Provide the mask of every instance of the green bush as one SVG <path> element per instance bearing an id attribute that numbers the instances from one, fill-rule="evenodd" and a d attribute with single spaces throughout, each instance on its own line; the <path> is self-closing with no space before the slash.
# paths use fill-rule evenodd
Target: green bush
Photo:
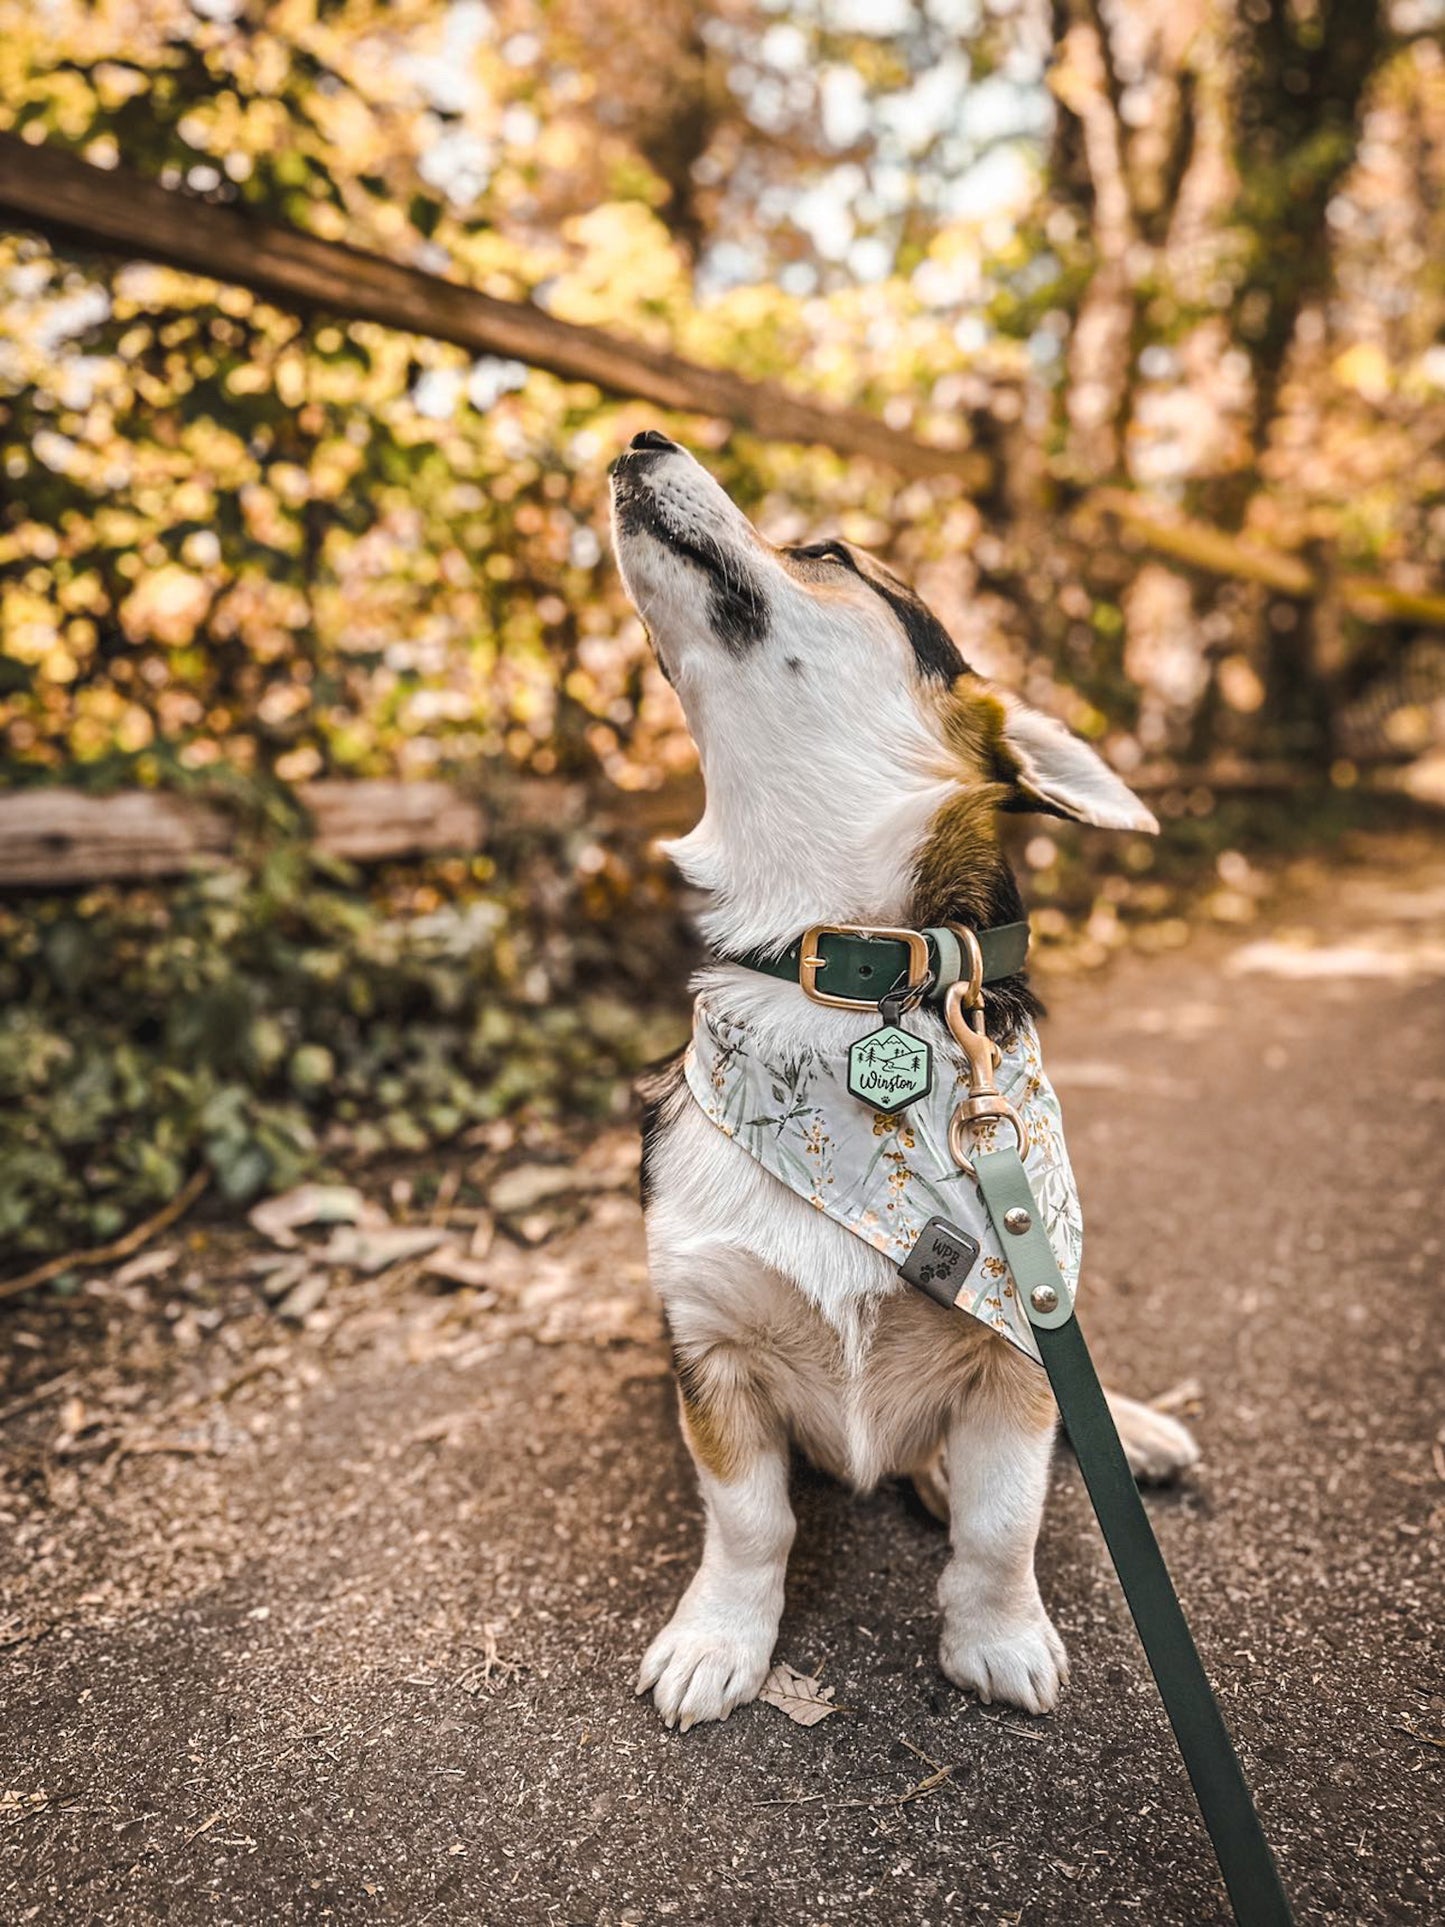
<path id="1" fill-rule="evenodd" d="M 604 964 L 606 933 L 566 894 L 570 923 L 547 934 L 529 925 L 523 901 L 477 863 L 447 865 L 445 883 L 416 871 L 364 888 L 358 876 L 287 839 L 240 865 L 174 882 L 27 900 L 0 910 L 0 1248 L 13 1260 L 107 1238 L 172 1196 L 201 1160 L 211 1168 L 219 1195 L 233 1203 L 293 1182 L 328 1155 L 420 1150 L 524 1105 L 538 1112 L 600 1113 L 617 1106 L 627 1074 L 681 1025 Z M 531 886 L 546 855 L 560 865 L 567 853 L 556 847 L 527 866 Z M 602 985 L 578 996 L 574 981 Z"/>

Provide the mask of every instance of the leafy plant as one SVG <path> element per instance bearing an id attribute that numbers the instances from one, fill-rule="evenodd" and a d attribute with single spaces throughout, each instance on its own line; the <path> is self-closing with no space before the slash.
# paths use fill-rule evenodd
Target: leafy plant
<path id="1" fill-rule="evenodd" d="M 0 1248 L 26 1256 L 103 1240 L 173 1195 L 198 1162 L 209 1166 L 221 1197 L 237 1203 L 294 1180 L 328 1156 L 422 1149 L 510 1111 L 604 1113 L 618 1103 L 624 1077 L 681 1027 L 627 969 L 565 879 L 575 855 L 565 831 L 515 837 L 511 883 L 486 860 L 391 874 L 369 890 L 346 868 L 318 859 L 299 837 L 260 841 L 242 864 L 155 888 L 99 888 L 79 897 L 48 897 L 0 908 Z M 543 927 L 531 894 L 550 872 L 566 929 Z M 673 928 L 665 913 L 651 940 L 665 945 Z"/>

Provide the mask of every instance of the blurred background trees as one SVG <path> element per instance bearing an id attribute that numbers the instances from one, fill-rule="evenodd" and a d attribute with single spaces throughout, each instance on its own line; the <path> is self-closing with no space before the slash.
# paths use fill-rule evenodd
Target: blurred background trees
<path id="1" fill-rule="evenodd" d="M 1346 791 L 1375 766 L 1438 756 L 1445 685 L 1445 11 L 1438 0 L 1003 0 L 454 0 L 0 1 L 0 125 L 15 134 L 683 356 L 855 408 L 973 461 L 935 477 L 765 440 L 714 417 L 670 418 L 775 540 L 842 531 L 917 580 L 979 668 L 1029 690 L 1155 789 L 1186 832 L 1218 783 L 1281 777 Z M 605 1105 L 644 1041 L 656 942 L 628 943 L 651 916 L 672 941 L 675 909 L 620 800 L 686 783 L 691 747 L 606 558 L 606 463 L 655 407 L 336 314 L 287 312 L 247 291 L 134 259 L 83 253 L 19 224 L 0 238 L 0 723 L 13 782 L 220 791 L 242 820 L 245 861 L 219 876 L 18 901 L 0 913 L 0 1080 L 11 1103 L 0 1234 L 29 1249 L 106 1226 L 175 1188 L 198 1153 L 239 1198 L 334 1147 L 419 1146 L 526 1102 L 575 1103 L 578 1089 Z M 486 849 L 408 869 L 318 869 L 295 787 L 316 777 L 444 775 L 490 801 Z M 1041 894 L 1065 892 L 1067 841 L 1032 843 Z M 579 1016 L 579 981 L 615 1002 Z"/>

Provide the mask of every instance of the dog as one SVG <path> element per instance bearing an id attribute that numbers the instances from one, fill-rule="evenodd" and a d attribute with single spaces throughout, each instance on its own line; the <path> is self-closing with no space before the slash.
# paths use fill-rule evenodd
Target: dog
<path id="1" fill-rule="evenodd" d="M 845 1054 L 875 1017 L 820 1006 L 801 988 L 727 959 L 782 949 L 812 924 L 993 927 L 1025 916 L 998 837 L 1000 810 L 1046 811 L 1100 827 L 1157 830 L 1153 817 L 1095 752 L 1058 723 L 970 672 L 946 630 L 915 593 L 874 558 L 839 540 L 782 548 L 767 543 L 693 456 L 656 430 L 637 435 L 612 468 L 613 542 L 623 581 L 698 745 L 706 794 L 701 822 L 667 849 L 685 879 L 706 897 L 700 931 L 718 958 L 694 982 L 698 997 L 777 1061 Z M 670 1327 L 683 1433 L 695 1465 L 707 1522 L 702 1559 L 674 1614 L 644 1655 L 637 1681 L 671 1728 L 722 1719 L 759 1694 L 772 1663 L 795 1524 L 788 1497 L 792 1448 L 858 1490 L 906 1475 L 950 1528 L 951 1554 L 939 1583 L 942 1672 L 980 1698 L 1041 1714 L 1053 1708 L 1067 1676 L 1066 1652 L 1041 1600 L 1033 1565 L 1057 1423 L 1045 1373 L 986 1325 L 937 1305 L 899 1279 L 897 1263 L 791 1190 L 713 1122 L 693 1095 L 682 1053 L 643 1078 L 643 1191 L 650 1273 Z M 1136 1476 L 1164 1480 L 1196 1461 L 1194 1439 L 1173 1419 L 1111 1393 L 1109 1401 Z M 1023 971 L 986 993 L 987 1033 L 998 1040 L 1029 1030 L 1040 1009 Z M 919 1010 L 915 1026 L 957 1076 L 961 1062 L 939 1018 Z"/>

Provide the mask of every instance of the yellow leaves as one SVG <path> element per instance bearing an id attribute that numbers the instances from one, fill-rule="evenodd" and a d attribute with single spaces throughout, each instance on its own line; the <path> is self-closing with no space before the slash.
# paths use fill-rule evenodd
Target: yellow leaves
<path id="1" fill-rule="evenodd" d="M 155 737 L 154 721 L 142 707 L 127 700 L 113 689 L 102 686 L 87 686 L 76 691 L 73 701 L 73 720 L 69 736 L 69 749 L 80 760 L 95 759 L 115 747 L 132 754 L 149 748 Z"/>
<path id="2" fill-rule="evenodd" d="M 139 69 L 104 60 L 91 70 L 91 80 L 102 106 L 112 112 L 129 99 L 144 91 L 147 83 L 145 75 Z"/>
<path id="3" fill-rule="evenodd" d="M 275 766 L 277 775 L 284 781 L 292 783 L 305 781 L 318 775 L 323 767 L 320 755 L 313 745 L 306 744 L 287 752 L 277 759 Z"/>
<path id="4" fill-rule="evenodd" d="M 1266 698 L 1266 690 L 1255 667 L 1243 656 L 1231 655 L 1222 659 L 1218 667 L 1218 682 L 1221 694 L 1228 706 L 1240 714 L 1255 714 L 1263 705 Z"/>
<path id="5" fill-rule="evenodd" d="M 174 563 L 145 572 L 120 607 L 121 620 L 131 641 L 153 640 L 168 646 L 177 646 L 190 641 L 210 601 L 211 591 L 204 579 Z"/>
<path id="6" fill-rule="evenodd" d="M 339 437 L 334 437 L 320 444 L 312 461 L 310 476 L 311 492 L 319 500 L 333 500 L 341 495 L 362 464 L 362 452 L 353 444 Z"/>
<path id="7" fill-rule="evenodd" d="M 317 200 L 312 203 L 306 224 L 310 231 L 322 239 L 334 242 L 346 242 L 350 234 L 350 224 L 346 215 L 338 208 L 329 202 Z"/>
<path id="8" fill-rule="evenodd" d="M 1079 119 L 1092 107 L 1097 95 L 1100 75 L 1097 42 L 1092 35 L 1071 32 L 1063 38 L 1047 71 L 1047 85 L 1058 101 Z"/>
<path id="9" fill-rule="evenodd" d="M 269 370 L 258 362 L 239 363 L 228 375 L 225 384 L 229 393 L 237 397 L 266 392 L 271 385 L 271 375 Z"/>
<path id="10" fill-rule="evenodd" d="M 268 687 L 257 706 L 257 713 L 263 722 L 273 728 L 280 727 L 305 710 L 311 700 L 309 690 L 303 685 L 293 682 L 277 682 Z"/>
<path id="11" fill-rule="evenodd" d="M 553 313 L 583 325 L 611 325 L 621 318 L 636 320 L 649 309 L 681 309 L 688 304 L 684 266 L 664 227 L 647 208 L 634 201 L 606 203 L 564 224 L 563 236 L 577 253 L 573 266 L 558 277 L 548 303 Z"/>
<path id="12" fill-rule="evenodd" d="M 203 480 L 191 475 L 175 489 L 170 500 L 170 511 L 176 520 L 197 521 L 209 519 L 215 512 L 215 493 Z"/>
<path id="13" fill-rule="evenodd" d="M 1361 342 L 1353 345 L 1336 358 L 1332 371 L 1337 379 L 1369 401 L 1382 402 L 1388 397 L 1391 387 L 1391 370 L 1389 362 L 1383 351 L 1373 344 Z"/>
<path id="14" fill-rule="evenodd" d="M 273 462 L 268 469 L 268 480 L 271 487 L 286 505 L 294 508 L 302 505 L 312 497 L 311 478 L 305 469 L 292 462 Z"/>
<path id="15" fill-rule="evenodd" d="M 556 120 L 544 127 L 537 143 L 537 158 L 542 165 L 562 173 L 569 172 L 580 166 L 585 157 L 585 143 L 582 123 L 576 119 Z"/>
<path id="16" fill-rule="evenodd" d="M 39 666 L 58 644 L 58 629 L 48 597 L 13 582 L 6 587 L 0 605 L 0 631 L 5 653 L 22 663 Z"/>
<path id="17" fill-rule="evenodd" d="M 60 608 L 70 612 L 101 612 L 106 606 L 105 592 L 97 572 L 85 571 L 60 583 L 53 593 Z"/>
<path id="18" fill-rule="evenodd" d="M 192 569 L 203 570 L 215 568 L 222 558 L 219 539 L 211 529 L 193 530 L 185 539 L 181 546 L 181 560 Z"/>
<path id="19" fill-rule="evenodd" d="M 294 547 L 295 530 L 283 514 L 276 495 L 262 483 L 249 483 L 238 492 L 247 534 L 255 541 L 276 548 Z"/>
<path id="20" fill-rule="evenodd" d="M 297 349 L 288 349 L 278 356 L 271 373 L 276 391 L 283 404 L 289 408 L 298 408 L 307 400 L 308 368 L 306 356 Z"/>
<path id="21" fill-rule="evenodd" d="M 133 703 L 128 703 L 124 708 L 115 726 L 115 742 L 123 752 L 134 754 L 150 746 L 154 740 L 154 727 L 151 717 L 144 709 Z"/>

